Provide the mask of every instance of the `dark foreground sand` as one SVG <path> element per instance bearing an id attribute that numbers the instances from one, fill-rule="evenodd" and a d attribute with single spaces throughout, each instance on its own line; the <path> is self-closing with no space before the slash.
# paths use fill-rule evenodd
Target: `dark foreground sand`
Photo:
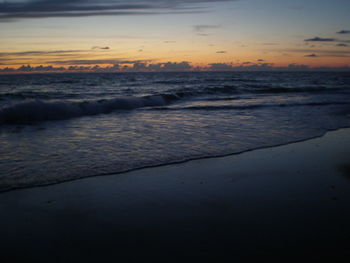
<path id="1" fill-rule="evenodd" d="M 193 161 L 186 163 L 142 170 L 111 176 L 85 179 L 51 186 L 0 193 L 0 262 L 322 262 L 350 262 L 350 129 L 342 129 L 313 140 L 226 157 Z"/>

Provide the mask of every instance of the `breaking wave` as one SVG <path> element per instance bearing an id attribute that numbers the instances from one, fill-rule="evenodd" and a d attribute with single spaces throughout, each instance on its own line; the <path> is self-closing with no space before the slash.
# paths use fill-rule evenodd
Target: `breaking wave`
<path id="1" fill-rule="evenodd" d="M 133 97 L 118 98 L 101 100 L 79 101 L 65 101 L 47 102 L 40 100 L 33 100 L 20 103 L 9 106 L 0 110 L 0 124 L 23 124 L 54 120 L 62 120 L 79 117 L 110 113 L 111 112 L 117 110 L 127 110 L 145 107 L 160 106 L 164 106 L 168 104 L 173 100 L 178 98 L 174 95 L 154 95 L 156 96 Z"/>

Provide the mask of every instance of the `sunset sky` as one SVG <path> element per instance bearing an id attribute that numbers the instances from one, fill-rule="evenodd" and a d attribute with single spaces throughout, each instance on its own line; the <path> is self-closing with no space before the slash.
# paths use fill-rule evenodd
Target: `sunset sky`
<path id="1" fill-rule="evenodd" d="M 266 65 L 270 67 L 287 67 L 291 64 L 304 65 L 311 67 L 350 67 L 350 0 L 219 0 L 215 1 L 201 0 L 133 0 L 129 1 L 119 0 L 104 0 L 98 1 L 84 0 L 3 0 L 0 3 L 0 69 L 9 68 L 18 68 L 22 65 L 64 67 L 91 67 L 97 65 L 101 67 L 111 67 L 116 64 L 142 69 L 151 64 L 155 70 L 166 62 L 171 62 L 170 66 L 187 67 L 187 63 L 177 64 L 186 60 L 192 67 L 207 67 L 211 64 L 237 66 Z"/>

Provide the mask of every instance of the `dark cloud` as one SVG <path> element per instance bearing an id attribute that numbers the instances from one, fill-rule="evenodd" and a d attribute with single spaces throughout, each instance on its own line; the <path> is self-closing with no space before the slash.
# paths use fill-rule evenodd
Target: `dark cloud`
<path id="1" fill-rule="evenodd" d="M 213 63 L 209 65 L 209 70 L 212 71 L 268 71 L 275 70 L 272 63 L 264 63 L 256 64 L 249 62 L 243 62 L 242 64 L 238 65 L 229 64 L 225 63 Z"/>
<path id="2" fill-rule="evenodd" d="M 262 59 L 257 59 L 258 62 L 264 62 L 266 60 Z"/>
<path id="3" fill-rule="evenodd" d="M 65 71 L 78 72 L 155 72 L 188 71 L 343 71 L 350 72 L 350 66 L 340 67 L 320 67 L 312 68 L 306 65 L 295 64 L 291 64 L 286 67 L 276 67 L 270 63 L 264 63 L 256 64 L 252 63 L 235 65 L 231 63 L 213 63 L 206 67 L 195 67 L 184 61 L 179 63 L 175 62 L 149 64 L 146 62 L 136 61 L 133 63 L 128 63 L 131 65 L 120 65 L 119 63 L 111 64 L 111 66 L 102 67 L 98 65 L 71 65 L 67 67 L 61 66 L 57 67 L 53 66 L 38 66 L 34 67 L 29 65 L 23 65 L 18 68 L 6 68 L 0 69 L 0 73 L 6 74 L 17 73 L 44 72 L 50 71 L 53 72 L 67 72 Z"/>
<path id="4" fill-rule="evenodd" d="M 95 46 L 91 48 L 94 50 L 97 49 L 104 50 L 108 50 L 111 48 L 107 46 L 106 47 L 96 46 Z"/>
<path id="5" fill-rule="evenodd" d="M 228 52 L 226 51 L 225 51 L 221 50 L 223 51 L 218 51 L 215 53 L 222 54 L 226 54 Z"/>
<path id="6" fill-rule="evenodd" d="M 177 63 L 177 62 L 156 63 L 150 64 L 144 61 L 137 61 L 139 62 L 132 63 L 132 67 L 125 67 L 119 68 L 123 71 L 140 72 L 138 71 L 145 72 L 154 72 L 152 71 L 159 72 L 172 72 L 177 71 L 177 72 L 194 70 L 193 69 L 193 68 L 190 64 L 190 63 L 185 61 Z"/>
<path id="7" fill-rule="evenodd" d="M 337 40 L 333 38 L 327 38 L 315 37 L 310 39 L 306 39 L 303 41 L 310 42 L 333 42 Z"/>
<path id="8" fill-rule="evenodd" d="M 350 34 L 350 30 L 340 30 L 342 31 L 338 31 L 337 34 Z"/>
<path id="9" fill-rule="evenodd" d="M 177 63 L 175 62 L 169 62 L 161 64 L 157 64 L 161 66 L 162 71 L 184 71 L 191 70 L 192 67 L 191 66 L 189 62 L 184 61 L 184 62 Z"/>
<path id="10" fill-rule="evenodd" d="M 22 65 L 22 66 L 16 69 L 6 68 L 4 70 L 0 70 L 1 73 L 1 71 L 6 72 L 37 72 L 60 71 L 67 70 L 63 67 L 59 67 L 47 66 L 40 65 L 40 66 L 33 67 L 29 65 Z"/>
<path id="11" fill-rule="evenodd" d="M 6 73 L 4 74 L 8 73 L 12 73 L 16 72 L 16 69 L 7 67 L 6 68 L 0 69 L 0 73 Z"/>
<path id="12" fill-rule="evenodd" d="M 319 56 L 315 54 L 309 54 L 304 56 L 305 57 L 309 57 L 314 58 Z"/>
<path id="13" fill-rule="evenodd" d="M 216 0 L 212 1 L 208 0 L 177 0 L 173 1 L 165 0 L 136 0 L 132 1 L 122 0 L 102 0 L 98 1 L 88 0 L 25 0 L 27 1 L 15 2 L 9 2 L 5 1 L 0 4 L 0 20 L 7 21 L 11 21 L 16 19 L 29 18 L 65 17 L 103 16 L 134 15 L 148 15 L 176 13 L 188 13 L 201 12 L 204 10 L 199 4 L 214 2 L 221 2 L 236 1 L 234 0 Z"/>
<path id="14" fill-rule="evenodd" d="M 139 71 L 145 71 L 147 68 L 147 64 L 142 62 L 136 62 L 138 63 L 134 63 L 132 68 L 134 69 L 132 70 Z"/>
<path id="15" fill-rule="evenodd" d="M 210 64 L 208 70 L 211 71 L 344 71 L 348 72 L 350 71 L 350 67 L 349 66 L 339 67 L 316 67 L 312 68 L 306 65 L 296 64 L 289 64 L 288 66 L 284 67 L 275 67 L 273 64 L 269 63 L 254 64 L 244 65 L 243 64 L 239 65 L 228 64 L 224 63 L 212 63 L 214 64 Z"/>
<path id="16" fill-rule="evenodd" d="M 348 47 L 348 45 L 343 43 L 340 43 L 335 46 L 342 47 Z"/>
<path id="17" fill-rule="evenodd" d="M 214 71 L 231 71 L 233 68 L 232 64 L 222 63 L 213 63 L 209 65 L 209 70 Z"/>
<path id="18" fill-rule="evenodd" d="M 289 64 L 287 68 L 288 70 L 293 71 L 307 71 L 311 69 L 306 65 L 298 64 L 296 64 L 292 63 L 294 64 Z"/>

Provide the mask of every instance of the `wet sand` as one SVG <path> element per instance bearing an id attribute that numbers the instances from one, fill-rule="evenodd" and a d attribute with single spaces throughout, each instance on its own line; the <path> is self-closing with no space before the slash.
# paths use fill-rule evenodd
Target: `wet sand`
<path id="1" fill-rule="evenodd" d="M 101 262 L 269 262 L 320 262 L 324 260 L 331 262 L 350 262 L 350 128 L 327 133 L 324 137 L 287 145 L 253 151 L 226 157 L 199 160 L 178 164 L 140 170 L 122 174 L 84 179 L 50 186 L 16 190 L 0 194 L 0 262 Z"/>

